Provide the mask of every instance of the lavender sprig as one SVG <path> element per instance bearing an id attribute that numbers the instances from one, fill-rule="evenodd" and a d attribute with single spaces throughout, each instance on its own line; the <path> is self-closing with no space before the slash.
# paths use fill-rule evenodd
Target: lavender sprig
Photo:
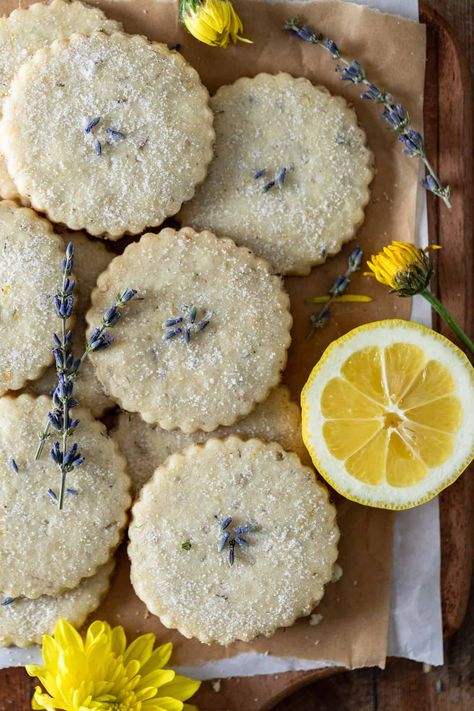
<path id="1" fill-rule="evenodd" d="M 373 101 L 384 106 L 384 110 L 381 115 L 398 135 L 398 139 L 404 146 L 403 152 L 410 157 L 418 158 L 424 163 L 428 175 L 422 180 L 422 186 L 428 191 L 441 198 L 448 208 L 451 208 L 451 189 L 449 185 L 443 186 L 430 163 L 427 157 L 422 135 L 418 132 L 411 128 L 409 114 L 401 104 L 395 103 L 391 94 L 378 87 L 368 80 L 363 69 L 357 60 L 349 61 L 343 57 L 340 50 L 333 40 L 324 37 L 307 26 L 300 24 L 298 18 L 291 18 L 284 24 L 284 29 L 302 41 L 321 46 L 328 51 L 332 58 L 340 63 L 336 68 L 340 75 L 341 80 L 350 81 L 355 84 L 362 84 L 365 89 L 361 95 L 364 100 Z"/>
<path id="2" fill-rule="evenodd" d="M 91 334 L 81 358 L 75 360 L 72 351 L 72 332 L 66 329 L 66 323 L 72 314 L 74 302 L 73 292 L 75 284 L 71 279 L 73 264 L 73 244 L 67 246 L 66 255 L 62 265 L 63 277 L 61 290 L 54 298 L 56 312 L 61 320 L 61 335 L 53 334 L 54 347 L 53 351 L 58 377 L 58 382 L 52 396 L 52 407 L 48 415 L 48 421 L 42 434 L 35 456 L 35 460 L 39 459 L 52 429 L 60 433 L 61 442 L 54 442 L 50 454 L 52 459 L 61 470 L 61 481 L 59 495 L 52 489 L 48 490 L 49 496 L 58 503 L 59 510 L 63 508 L 64 494 L 78 495 L 75 489 L 67 489 L 65 485 L 68 473 L 82 464 L 83 458 L 75 443 L 68 449 L 68 438 L 72 435 L 79 424 L 79 419 L 71 419 L 71 410 L 79 404 L 73 397 L 74 385 L 79 369 L 89 353 L 107 349 L 114 341 L 106 329 L 114 326 L 121 317 L 124 305 L 138 293 L 132 289 L 126 290 L 117 300 L 115 304 L 107 309 L 103 315 L 101 324 Z"/>
<path id="3" fill-rule="evenodd" d="M 328 293 L 329 297 L 327 301 L 319 311 L 310 315 L 310 320 L 311 326 L 306 338 L 311 338 L 317 329 L 323 327 L 329 319 L 331 314 L 330 308 L 334 300 L 345 292 L 349 286 L 352 274 L 359 270 L 363 257 L 363 250 L 357 245 L 349 257 L 347 270 L 342 276 L 338 276 L 331 287 Z"/>
<path id="4" fill-rule="evenodd" d="M 79 419 L 71 419 L 71 410 L 79 404 L 73 397 L 74 379 L 72 375 L 77 365 L 72 352 L 72 333 L 66 326 L 73 313 L 75 283 L 71 278 L 73 267 L 74 250 L 73 244 L 69 243 L 66 249 L 66 254 L 62 264 L 63 276 L 61 290 L 53 297 L 57 316 L 61 319 L 61 335 L 53 334 L 54 347 L 53 351 L 58 375 L 58 382 L 52 396 L 53 407 L 48 414 L 48 432 L 51 427 L 59 433 L 60 441 L 54 442 L 51 452 L 51 457 L 58 466 L 61 473 L 59 497 L 53 489 L 48 489 L 48 494 L 58 506 L 59 510 L 63 508 L 66 478 L 68 473 L 83 462 L 83 458 L 78 451 L 78 446 L 75 442 L 69 449 L 69 437 L 72 436 L 79 423 Z M 40 444 L 44 442 L 46 438 L 42 436 Z"/>

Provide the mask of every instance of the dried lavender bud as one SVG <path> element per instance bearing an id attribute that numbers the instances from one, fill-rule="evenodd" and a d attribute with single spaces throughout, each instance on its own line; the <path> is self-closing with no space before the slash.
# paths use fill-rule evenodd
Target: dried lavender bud
<path id="1" fill-rule="evenodd" d="M 374 84 L 368 81 L 364 82 L 366 89 L 361 95 L 361 99 L 368 100 L 383 104 L 392 102 L 392 96 L 386 92 L 382 90 Z"/>
<path id="2" fill-rule="evenodd" d="M 388 122 L 392 129 L 398 132 L 403 132 L 409 125 L 409 115 L 401 104 L 388 104 L 382 113 L 382 117 Z"/>
<path id="3" fill-rule="evenodd" d="M 175 329 L 168 331 L 164 336 L 165 340 L 169 340 L 173 338 L 178 335 L 183 333 L 183 329 L 181 328 L 175 328 Z"/>
<path id="4" fill-rule="evenodd" d="M 183 317 L 179 316 L 178 317 L 174 317 L 169 319 L 165 321 L 162 325 L 164 328 L 168 328 L 172 326 L 174 326 L 183 322 Z"/>
<path id="5" fill-rule="evenodd" d="M 137 290 L 133 289 L 128 289 L 122 294 L 119 300 L 119 302 L 123 305 L 135 297 L 137 293 Z"/>
<path id="6" fill-rule="evenodd" d="M 420 133 L 412 129 L 410 129 L 398 136 L 398 140 L 405 146 L 403 153 L 412 157 L 419 157 L 423 155 L 424 151 L 424 140 Z"/>
<path id="7" fill-rule="evenodd" d="M 266 168 L 263 168 L 259 170 L 254 174 L 254 179 L 258 179 L 262 177 L 266 172 Z"/>
<path id="8" fill-rule="evenodd" d="M 329 294 L 335 296 L 339 296 L 343 294 L 346 290 L 350 283 L 350 279 L 345 276 L 339 276 L 335 281 L 331 288 L 329 290 Z"/>
<path id="9" fill-rule="evenodd" d="M 283 167 L 276 177 L 276 182 L 280 188 L 281 189 L 283 188 L 286 176 L 286 175 L 288 171 L 286 167 Z"/>
<path id="10" fill-rule="evenodd" d="M 100 141 L 98 140 L 96 140 L 95 145 L 95 151 L 97 156 L 101 156 L 102 152 L 102 145 Z"/>
<path id="11" fill-rule="evenodd" d="M 218 552 L 221 552 L 224 548 L 230 536 L 230 532 L 225 532 L 221 537 L 218 542 Z"/>
<path id="12" fill-rule="evenodd" d="M 322 45 L 331 55 L 333 59 L 339 59 L 341 56 L 340 50 L 334 41 L 327 38 L 323 40 Z"/>
<path id="13" fill-rule="evenodd" d="M 100 120 L 100 117 L 96 117 L 92 119 L 88 122 L 88 123 L 84 130 L 86 134 L 89 134 L 95 126 L 97 126 Z"/>
<path id="14" fill-rule="evenodd" d="M 232 517 L 226 517 L 221 524 L 221 529 L 224 530 L 232 523 Z"/>
<path id="15" fill-rule="evenodd" d="M 106 131 L 107 135 L 114 139 L 118 140 L 122 140 L 126 137 L 124 133 L 118 130 L 116 130 L 112 128 L 107 128 Z"/>
<path id="16" fill-rule="evenodd" d="M 5 607 L 11 604 L 15 601 L 15 598 L 11 597 L 7 597 L 3 599 L 4 600 L 0 603 L 0 607 L 1 606 Z"/>
<path id="17" fill-rule="evenodd" d="M 8 461 L 8 463 L 10 467 L 13 471 L 14 473 L 18 473 L 18 467 L 16 461 L 12 458 L 11 457 Z"/>
<path id="18" fill-rule="evenodd" d="M 53 501 L 57 502 L 58 500 L 57 494 L 50 488 L 47 491 L 48 494 Z"/>
<path id="19" fill-rule="evenodd" d="M 209 318 L 201 320 L 196 326 L 196 329 L 194 329 L 198 332 L 202 331 L 208 326 L 210 322 L 210 318 Z"/>
<path id="20" fill-rule="evenodd" d="M 290 32 L 294 36 L 303 41 L 315 44 L 319 44 L 323 38 L 320 34 L 313 32 L 309 27 L 305 25 L 301 26 L 298 23 L 298 18 L 291 18 L 284 24 L 284 29 Z"/>
<path id="21" fill-rule="evenodd" d="M 264 185 L 263 190 L 264 193 L 268 192 L 271 189 L 275 186 L 275 180 L 271 180 L 266 184 Z"/>
<path id="22" fill-rule="evenodd" d="M 351 272 L 355 272 L 359 269 L 362 262 L 363 256 L 363 252 L 360 246 L 356 246 L 349 257 L 348 264 Z"/>
<path id="23" fill-rule="evenodd" d="M 364 81 L 365 75 L 363 71 L 359 62 L 354 59 L 348 66 L 337 69 L 340 71 L 342 80 L 350 81 L 355 84 L 359 84 Z"/>

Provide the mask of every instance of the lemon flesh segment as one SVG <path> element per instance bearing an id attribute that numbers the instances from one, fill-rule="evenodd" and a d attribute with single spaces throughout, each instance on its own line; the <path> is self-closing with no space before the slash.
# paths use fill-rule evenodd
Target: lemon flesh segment
<path id="1" fill-rule="evenodd" d="M 348 472 L 357 479 L 369 485 L 377 485 L 382 483 L 385 479 L 388 431 L 382 428 L 375 436 L 346 460 L 345 465 Z"/>
<path id="2" fill-rule="evenodd" d="M 427 426 L 430 426 L 441 431 L 455 433 L 459 428 L 462 421 L 462 407 L 458 398 L 453 395 L 438 399 L 434 402 L 406 411 L 405 415 L 408 419 Z"/>
<path id="3" fill-rule="evenodd" d="M 425 364 L 426 358 L 423 350 L 416 345 L 404 343 L 394 343 L 384 349 L 385 375 L 389 398 L 392 403 L 398 403 L 401 399 Z"/>
<path id="4" fill-rule="evenodd" d="M 322 413 L 325 418 L 330 419 L 364 419 L 377 417 L 382 418 L 384 413 L 383 407 L 365 396 L 362 392 L 354 387 L 346 380 L 340 377 L 335 377 L 329 381 L 324 389 L 321 400 Z"/>
<path id="5" fill-rule="evenodd" d="M 382 427 L 381 421 L 376 419 L 370 419 L 368 420 L 327 420 L 323 425 L 323 436 L 330 453 L 338 459 L 345 460 L 366 444 Z"/>
<path id="6" fill-rule="evenodd" d="M 407 421 L 403 425 L 400 433 L 403 438 L 412 448 L 426 465 L 431 468 L 444 463 L 451 456 L 454 446 L 454 439 L 452 435 L 414 422 Z"/>
<path id="7" fill-rule="evenodd" d="M 382 405 L 388 404 L 382 369 L 382 357 L 380 348 L 376 347 L 369 347 L 356 352 L 347 359 L 341 368 L 341 374 L 355 387 L 369 397 Z"/>
<path id="8" fill-rule="evenodd" d="M 432 402 L 455 391 L 455 383 L 448 369 L 442 364 L 436 361 L 430 360 L 422 368 L 404 395 L 399 401 L 399 407 L 403 409 L 409 409 Z M 438 404 L 436 404 L 436 409 L 438 408 Z"/>
<path id="9" fill-rule="evenodd" d="M 396 487 L 408 487 L 424 479 L 428 471 L 427 467 L 419 458 L 414 450 L 402 439 L 398 432 L 391 432 L 388 448 L 386 462 L 386 480 L 389 485 Z"/>
<path id="10" fill-rule="evenodd" d="M 408 508 L 428 500 L 459 476 L 472 459 L 474 450 L 474 373 L 468 359 L 453 343 L 433 331 L 413 322 L 391 320 L 360 326 L 331 344 L 315 367 L 302 393 L 304 439 L 318 470 L 336 490 L 355 501 L 385 508 Z"/>

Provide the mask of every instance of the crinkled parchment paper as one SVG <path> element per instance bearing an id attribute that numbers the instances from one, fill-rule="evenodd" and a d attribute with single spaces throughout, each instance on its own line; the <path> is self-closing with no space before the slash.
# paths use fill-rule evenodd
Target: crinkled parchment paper
<path id="1" fill-rule="evenodd" d="M 212 93 L 220 85 L 263 71 L 286 71 L 325 86 L 353 103 L 375 156 L 376 172 L 365 221 L 356 238 L 368 256 L 392 239 L 415 241 L 418 164 L 401 154 L 399 142 L 380 117 L 380 107 L 360 99 L 358 88 L 339 79 L 333 60 L 320 48 L 303 44 L 280 30 L 290 15 L 297 15 L 338 43 L 346 56 L 359 58 L 370 77 L 395 95 L 409 111 L 415 126 L 421 127 L 425 56 L 425 33 L 423 25 L 345 2 L 270 3 L 253 0 L 238 0 L 238 9 L 245 26 L 245 35 L 253 40 L 253 45 L 238 44 L 223 51 L 200 44 L 178 27 L 176 4 L 157 0 L 92 0 L 114 18 L 121 20 L 129 32 L 138 32 L 171 45 L 182 44 L 182 54 L 193 64 Z M 251 644 L 235 644 L 227 648 L 203 645 L 162 627 L 135 596 L 129 583 L 127 561 L 123 551 L 110 595 L 99 610 L 96 617 L 122 624 L 131 635 L 154 630 L 160 639 L 171 639 L 175 645 L 174 665 L 189 667 L 208 662 L 219 662 L 193 671 L 200 676 L 221 676 L 331 664 L 352 667 L 385 664 L 390 603 L 393 517 L 389 512 L 366 508 L 335 497 L 342 536 L 339 563 L 344 572 L 340 580 L 330 585 L 318 610 L 323 619 L 315 626 L 306 618 L 268 639 L 259 639 Z M 344 272 L 352 244 L 307 277 L 287 279 L 295 321 L 289 363 L 284 379 L 297 397 L 313 365 L 329 342 L 358 324 L 384 318 L 410 316 L 410 302 L 390 296 L 385 289 L 359 273 L 354 276 L 351 291 L 374 296 L 372 304 L 336 304 L 330 323 L 311 340 L 305 338 L 312 306 L 304 302 L 309 296 L 324 294 L 337 274 Z M 0 652 L 0 665 L 27 663 L 35 652 Z M 18 5 L 13 0 L 0 0 L 0 11 L 5 14 Z"/>

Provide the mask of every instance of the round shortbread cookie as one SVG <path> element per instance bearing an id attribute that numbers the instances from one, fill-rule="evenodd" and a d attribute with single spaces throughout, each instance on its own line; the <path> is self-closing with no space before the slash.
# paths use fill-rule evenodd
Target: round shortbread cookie
<path id="1" fill-rule="evenodd" d="M 269 261 L 279 273 L 307 274 L 312 266 L 324 262 L 327 256 L 337 253 L 345 242 L 351 239 L 364 217 L 363 208 L 369 200 L 369 185 L 373 175 L 371 151 L 366 147 L 366 133 L 358 126 L 356 114 L 341 97 L 332 96 L 325 88 L 313 86 L 308 80 L 281 73 L 276 75 L 260 74 L 253 78 L 241 78 L 232 85 L 221 87 L 210 101 L 215 114 L 216 154 L 206 179 L 191 202 L 183 206 L 180 216 L 182 223 L 200 229 L 209 229 L 248 247 Z"/>
<path id="2" fill-rule="evenodd" d="M 91 293 L 96 284 L 99 274 L 105 271 L 111 260 L 115 255 L 106 248 L 103 242 L 89 238 L 83 233 L 77 232 L 63 234 L 65 245 L 70 241 L 74 244 L 74 271 L 77 282 L 77 299 L 74 309 L 75 318 L 74 331 L 74 350 L 76 357 L 81 357 L 86 345 L 86 329 L 85 314 L 89 306 Z M 96 375 L 95 370 L 90 360 L 86 359 L 83 363 L 76 381 L 75 396 L 82 406 L 90 410 L 94 417 L 101 417 L 106 410 L 114 406 L 114 402 L 105 392 Z M 28 390 L 36 394 L 52 395 L 57 383 L 57 377 L 55 368 L 51 367 L 39 379 L 29 383 Z"/>
<path id="3" fill-rule="evenodd" d="M 228 644 L 236 640 L 249 641 L 258 635 L 270 635 L 279 627 L 290 626 L 300 616 L 308 615 L 324 595 L 324 586 L 332 579 L 339 535 L 333 506 L 329 503 L 327 490 L 315 480 L 314 472 L 301 464 L 297 456 L 284 450 L 280 445 L 255 439 L 244 442 L 235 436 L 224 439 L 211 439 L 204 445 L 194 445 L 181 453 L 172 455 L 144 487 L 132 510 L 133 520 L 129 530 L 130 539 L 131 581 L 137 594 L 166 627 L 175 628 L 186 637 L 195 637 L 202 642 Z M 225 531 L 231 535 L 223 549 L 217 547 Z M 248 545 L 228 545 L 237 535 L 244 539 Z M 237 528 L 251 525 L 257 529 L 241 534 Z M 232 520 L 225 530 L 223 523 L 229 516 Z M 235 560 L 231 566 L 231 549 Z"/>
<path id="4" fill-rule="evenodd" d="M 138 289 L 138 297 L 128 304 L 127 312 L 114 329 L 114 347 L 108 351 L 92 353 L 91 360 L 95 363 L 99 379 L 110 394 L 126 410 L 140 413 L 144 420 L 170 430 L 178 428 L 185 432 L 210 431 L 221 425 L 230 425 L 251 411 L 256 403 L 263 401 L 278 381 L 285 365 L 292 321 L 289 309 L 289 300 L 279 277 L 272 275 L 268 263 L 226 239 L 221 239 L 209 232 L 196 233 L 188 227 L 178 231 L 167 228 L 156 234 L 148 233 L 112 261 L 107 271 L 99 277 L 97 287 L 92 294 L 92 307 L 87 316 L 88 326 L 95 325 L 106 306 L 120 293 L 129 288 Z M 169 319 L 183 321 L 165 327 Z M 189 331 L 189 342 L 184 338 Z"/>
<path id="5" fill-rule="evenodd" d="M 66 37 L 73 33 L 87 34 L 100 29 L 110 33 L 121 29 L 121 24 L 107 18 L 100 9 L 88 6 L 76 0 L 69 2 L 65 0 L 54 0 L 49 4 L 39 2 L 26 9 L 18 8 L 7 17 L 0 18 L 0 106 L 9 90 L 11 81 L 22 63 L 39 49 L 48 45 L 56 39 Z M 18 191 L 8 172 L 4 158 L 0 154 L 0 196 L 7 199 L 19 198 Z"/>
<path id="6" fill-rule="evenodd" d="M 58 328 L 58 320 L 52 298 L 61 285 L 61 264 L 64 254 L 64 245 L 60 237 L 54 233 L 50 224 L 30 209 L 21 207 L 10 201 L 1 201 L 0 209 L 0 395 L 9 390 L 17 390 L 24 386 L 27 380 L 37 378 L 53 360 L 52 349 L 52 333 Z"/>
<path id="7" fill-rule="evenodd" d="M 128 463 L 128 469 L 135 492 L 139 491 L 144 484 L 150 479 L 157 467 L 162 465 L 168 456 L 193 444 L 203 443 L 211 437 L 224 437 L 235 434 L 243 438 L 257 438 L 267 441 L 275 441 L 282 445 L 285 450 L 295 452 L 301 460 L 311 462 L 303 442 L 301 432 L 301 412 L 299 407 L 291 398 L 289 390 L 284 386 L 276 386 L 265 401 L 257 405 L 251 413 L 232 426 L 219 428 L 211 433 L 199 431 L 192 434 L 186 434 L 180 430 L 166 431 L 158 426 L 146 423 L 135 413 L 120 412 L 117 423 L 111 434 L 116 440 Z"/>
<path id="8" fill-rule="evenodd" d="M 214 135 L 212 113 L 208 105 L 208 94 L 197 73 L 179 54 L 158 43 L 153 43 L 138 35 L 96 32 L 89 36 L 75 34 L 40 50 L 22 66 L 12 82 L 9 96 L 5 99 L 2 125 L 2 149 L 7 159 L 8 169 L 21 195 L 28 198 L 34 208 L 47 213 L 52 221 L 63 223 L 73 230 L 85 229 L 92 234 L 118 238 L 127 232 L 138 233 L 148 226 L 157 226 L 168 216 L 176 213 L 183 202 L 193 196 L 196 185 L 204 179 L 211 158 Z"/>
<path id="9" fill-rule="evenodd" d="M 39 437 L 44 428 L 50 404 L 48 397 L 23 394 L 16 398 L 7 395 L 0 400 L 0 589 L 5 595 L 15 598 L 24 596 L 33 599 L 45 595 L 58 595 L 78 585 L 82 579 L 94 575 L 98 568 L 106 563 L 119 542 L 130 502 L 129 490 L 130 482 L 125 470 L 126 463 L 115 442 L 107 436 L 105 426 L 94 419 L 87 410 L 79 408 L 73 412 L 81 421 L 69 443 L 76 442 L 85 462 L 67 475 L 67 487 L 72 491 L 67 493 L 62 512 L 48 491 L 59 492 L 60 471 L 46 450 L 39 461 L 33 461 Z"/>
<path id="10" fill-rule="evenodd" d="M 10 602 L 7 598 L 7 604 L 0 605 L 0 647 L 6 647 L 10 646 L 27 647 L 36 644 L 41 644 L 44 633 L 53 635 L 58 619 L 66 619 L 77 628 L 80 628 L 88 616 L 97 608 L 109 589 L 111 576 L 114 566 L 114 562 L 110 561 L 91 577 L 82 580 L 77 587 L 57 596 L 42 596 L 33 600 L 26 598 L 19 598 Z M 6 598 L 0 592 L 0 602 Z"/>

